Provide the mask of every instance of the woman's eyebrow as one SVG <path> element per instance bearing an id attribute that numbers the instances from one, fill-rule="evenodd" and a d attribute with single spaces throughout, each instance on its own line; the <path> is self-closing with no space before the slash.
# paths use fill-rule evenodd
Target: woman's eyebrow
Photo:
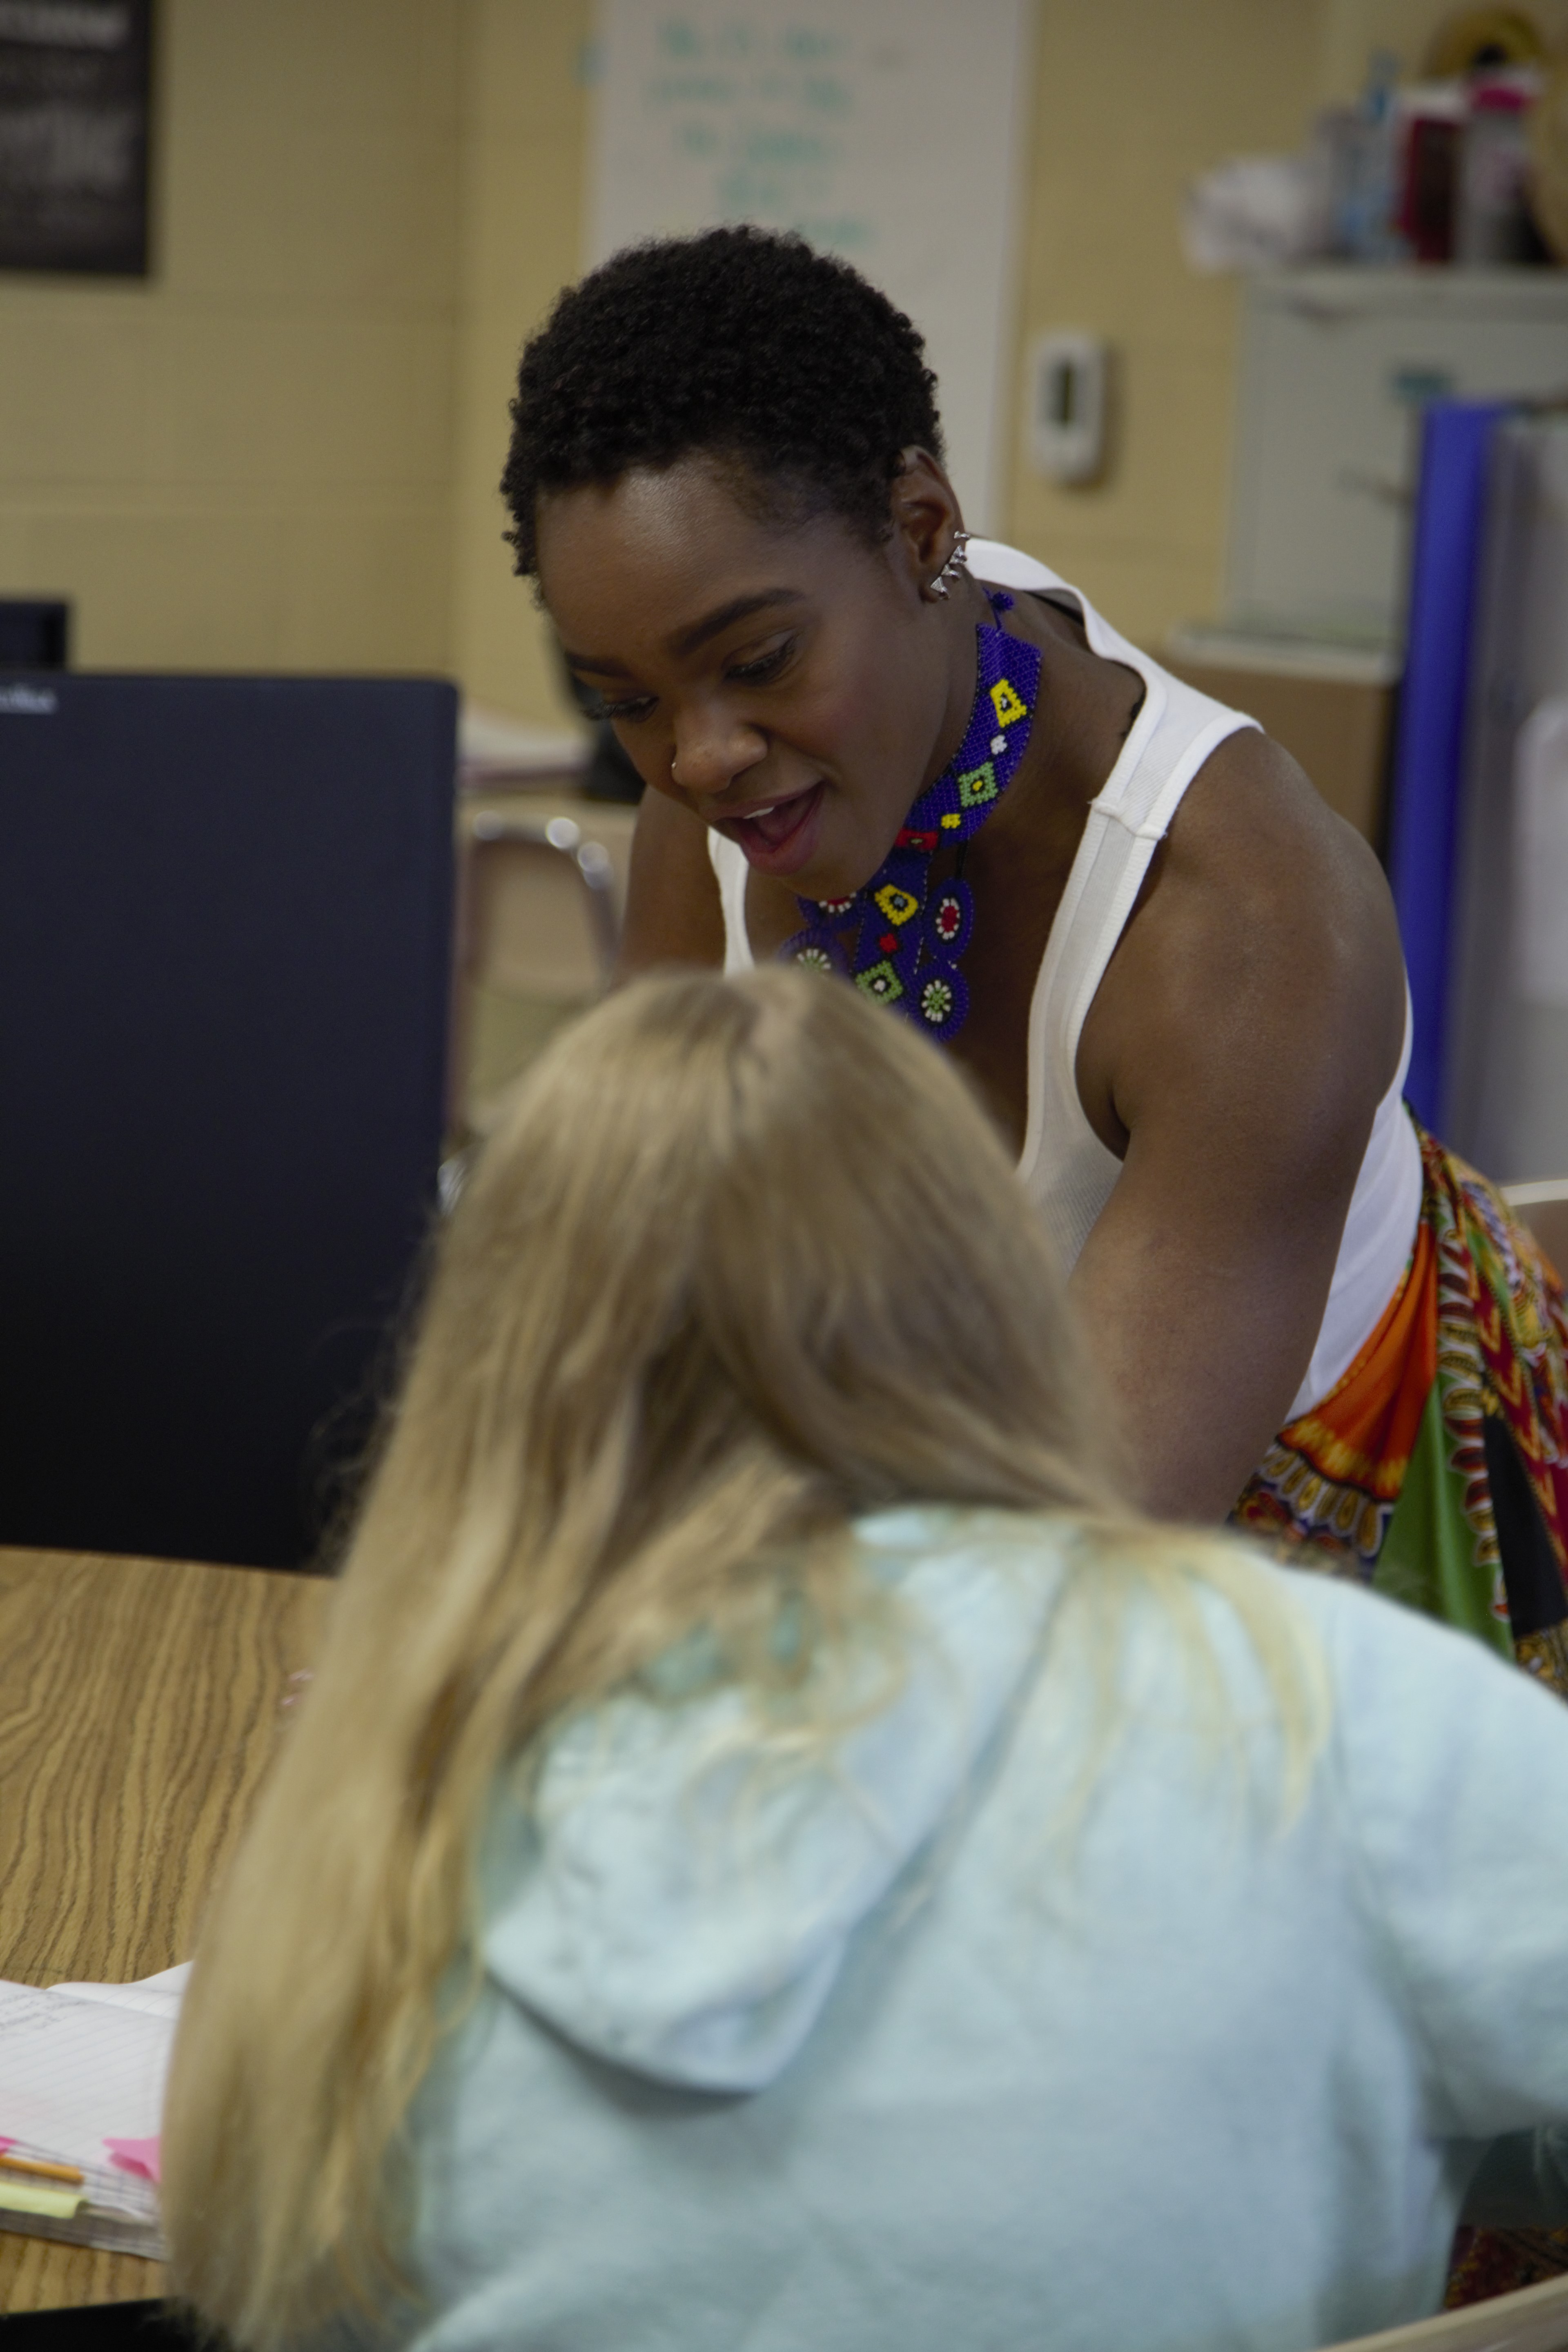
<path id="1" fill-rule="evenodd" d="M 597 675 L 628 677 L 631 674 L 626 666 L 611 657 L 579 655 L 562 646 L 562 657 L 573 670 L 588 672 Z"/>
<path id="2" fill-rule="evenodd" d="M 733 599 L 666 640 L 670 651 L 678 656 L 688 655 L 736 622 L 772 606 L 805 602 L 803 593 L 782 586 Z"/>
<path id="3" fill-rule="evenodd" d="M 778 587 L 735 598 L 665 640 L 669 651 L 678 656 L 688 655 L 735 623 L 771 607 L 805 601 L 803 592 Z M 610 656 L 581 655 L 562 646 L 563 656 L 573 669 L 602 676 L 626 677 L 633 675 L 625 665 Z"/>

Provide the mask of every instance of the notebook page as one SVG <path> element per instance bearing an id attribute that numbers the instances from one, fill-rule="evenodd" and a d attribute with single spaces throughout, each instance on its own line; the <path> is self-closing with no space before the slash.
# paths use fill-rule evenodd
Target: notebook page
<path id="1" fill-rule="evenodd" d="M 155 2221 L 158 2199 L 152 2182 L 110 2162 L 108 2138 L 149 2139 L 158 2134 L 175 2016 L 89 1997 L 88 1988 L 42 1990 L 0 1980 L 0 2139 L 13 2142 L 11 2153 L 75 2165 L 86 2175 L 84 2194 L 93 2206 Z M 0 2205 L 4 2204 L 4 2174 L 0 2172 Z"/>
<path id="2" fill-rule="evenodd" d="M 193 1963 L 187 1962 L 139 1980 L 122 1984 L 87 1982 L 63 1982 L 49 1988 L 54 1994 L 126 2007 L 175 2021 Z"/>

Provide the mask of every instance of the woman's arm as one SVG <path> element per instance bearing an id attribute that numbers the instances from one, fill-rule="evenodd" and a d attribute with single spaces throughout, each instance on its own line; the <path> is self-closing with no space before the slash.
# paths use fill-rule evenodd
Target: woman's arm
<path id="1" fill-rule="evenodd" d="M 1079 1095 L 1101 1139 L 1126 1143 L 1123 1172 L 1083 1252 L 1070 1287 L 1122 1423 L 1140 1499 L 1158 1515 L 1209 1521 L 1225 1517 L 1287 1415 L 1317 1339 L 1349 1205 L 1376 1108 L 1396 1070 L 1404 1024 L 1403 966 L 1388 890 L 1370 850 L 1325 807 L 1288 755 L 1251 731 L 1222 744 L 1184 800 L 1147 898 L 1128 925 L 1086 1022 L 1079 1055 Z"/>
<path id="2" fill-rule="evenodd" d="M 624 981 L 649 969 L 679 962 L 722 967 L 725 948 L 723 917 L 716 877 L 710 859 L 707 825 L 661 793 L 649 788 L 640 804 L 632 845 L 626 909 L 616 977 Z"/>

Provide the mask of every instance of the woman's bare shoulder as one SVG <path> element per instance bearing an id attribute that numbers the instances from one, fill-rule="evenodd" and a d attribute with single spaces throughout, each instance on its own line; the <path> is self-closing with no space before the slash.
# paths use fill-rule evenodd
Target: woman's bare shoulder
<path id="1" fill-rule="evenodd" d="M 1120 1125 L 1139 1096 L 1155 1095 L 1217 1054 L 1234 1076 L 1246 1071 L 1260 1117 L 1278 1121 L 1290 1098 L 1310 1121 L 1336 1096 L 1358 1125 L 1391 1083 L 1402 1046 L 1405 1010 L 1403 958 L 1387 881 L 1370 846 L 1329 808 L 1291 756 L 1259 732 L 1247 729 L 1220 744 L 1190 786 L 1085 1024 L 1079 1087 L 1120 1106 Z"/>
<path id="2" fill-rule="evenodd" d="M 1315 969 L 1329 961 L 1360 965 L 1369 982 L 1380 978 L 1402 1002 L 1402 961 L 1392 899 L 1382 867 L 1368 843 L 1331 810 L 1295 759 L 1260 730 L 1248 727 L 1226 738 L 1212 753 L 1184 797 L 1169 834 L 1165 871 L 1168 898 L 1218 893 L 1232 914 L 1285 928 L 1289 939 Z"/>
<path id="3" fill-rule="evenodd" d="M 640 804 L 632 844 L 626 908 L 616 975 L 623 979 L 671 962 L 722 967 L 725 954 L 724 922 L 717 879 L 710 856 L 709 829 L 701 821 L 662 793 L 649 789 Z"/>

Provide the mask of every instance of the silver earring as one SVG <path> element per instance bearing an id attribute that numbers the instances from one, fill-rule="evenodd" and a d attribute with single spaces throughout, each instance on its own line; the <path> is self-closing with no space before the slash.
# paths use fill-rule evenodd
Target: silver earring
<path id="1" fill-rule="evenodd" d="M 949 594 L 948 582 L 967 571 L 965 551 L 972 534 L 961 529 L 955 532 L 953 545 L 946 562 L 929 584 L 929 593 L 935 598 L 946 601 Z"/>

